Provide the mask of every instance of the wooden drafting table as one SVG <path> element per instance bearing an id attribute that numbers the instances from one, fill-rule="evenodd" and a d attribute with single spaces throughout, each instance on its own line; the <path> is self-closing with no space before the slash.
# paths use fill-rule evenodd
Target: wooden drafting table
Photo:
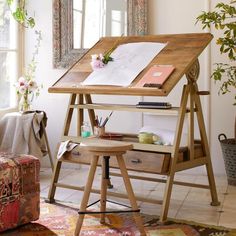
<path id="1" fill-rule="evenodd" d="M 70 139 L 76 142 L 81 142 L 80 130 L 84 117 L 84 109 L 88 110 L 91 126 L 94 127 L 95 109 L 106 110 L 120 110 L 134 112 L 150 112 L 161 115 L 165 114 L 170 115 L 177 115 L 178 119 L 177 121 L 175 137 L 173 146 L 168 146 L 149 144 L 141 144 L 133 137 L 124 136 L 123 141 L 127 141 L 133 144 L 134 150 L 129 153 L 126 159 L 126 165 L 129 170 L 133 170 L 156 174 L 163 174 L 167 175 L 166 185 L 164 194 L 163 201 L 159 201 L 154 199 L 149 202 L 162 204 L 162 209 L 160 220 L 164 221 L 167 217 L 171 194 L 173 184 L 177 184 L 210 189 L 212 200 L 211 204 L 215 206 L 220 204 L 218 200 L 212 166 L 202 110 L 200 96 L 206 93 L 198 90 L 197 81 L 199 74 L 199 66 L 198 57 L 210 42 L 213 36 L 207 32 L 200 34 L 186 34 L 170 35 L 136 36 L 122 37 L 119 42 L 121 44 L 133 42 L 159 42 L 164 43 L 168 42 L 167 46 L 157 55 L 145 69 L 132 83 L 129 87 L 101 86 L 83 86 L 79 84 L 92 72 L 90 64 L 92 54 L 104 53 L 112 47 L 117 40 L 115 37 L 107 37 L 103 38 L 93 47 L 76 63 L 49 89 L 49 93 L 67 93 L 71 95 L 66 116 L 61 142 Z M 183 76 L 184 74 L 187 78 L 186 83 L 183 88 L 181 100 L 179 108 L 167 109 L 169 110 L 136 108 L 135 105 L 117 105 L 92 103 L 91 94 L 119 95 L 142 96 L 167 96 Z M 175 70 L 164 84 L 161 89 L 145 87 L 141 88 L 135 88 L 134 86 L 149 68 L 154 64 L 170 64 L 175 66 Z M 58 187 L 70 188 L 79 190 L 83 190 L 84 188 L 61 183 L 58 182 L 59 175 L 62 162 L 68 162 L 89 164 L 89 159 L 82 155 L 78 157 L 75 153 L 56 161 L 54 173 L 48 197 L 49 202 L 53 202 L 56 189 Z M 204 185 L 174 181 L 174 176 L 176 172 L 196 167 L 201 165 L 205 165 L 207 170 L 209 185 Z M 187 147 L 180 147 L 180 143 L 184 120 L 186 114 L 188 117 L 188 143 Z M 69 130 L 74 109 L 77 109 L 77 136 L 69 136 Z M 194 140 L 194 117 L 196 115 L 200 132 L 200 140 Z M 143 180 L 164 182 L 162 179 L 140 177 L 133 175 L 130 177 Z M 124 197 L 122 194 L 110 192 L 110 195 Z M 146 199 L 137 197 L 138 200 L 145 201 Z M 116 163 L 111 163 L 111 166 L 116 167 Z M 99 193 L 95 188 L 92 192 Z"/>

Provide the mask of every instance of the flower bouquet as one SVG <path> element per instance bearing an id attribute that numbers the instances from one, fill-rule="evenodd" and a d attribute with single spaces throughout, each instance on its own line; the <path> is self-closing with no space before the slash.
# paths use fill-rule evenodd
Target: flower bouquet
<path id="1" fill-rule="evenodd" d="M 38 96 L 39 94 L 40 87 L 37 85 L 36 81 L 35 81 L 30 78 L 24 77 L 20 77 L 16 85 L 16 88 L 17 94 L 19 97 L 19 110 L 20 112 L 24 112 L 30 110 L 31 108 L 31 104 L 33 100 L 34 96 Z"/>
<path id="2" fill-rule="evenodd" d="M 101 53 L 99 54 L 95 54 L 91 55 L 92 60 L 91 61 L 91 65 L 93 70 L 100 69 L 98 68 L 102 68 L 107 64 L 109 63 L 107 62 L 113 61 L 113 58 L 111 56 L 112 52 L 115 50 L 119 43 L 119 42 L 123 36 L 122 34 L 120 39 L 119 37 L 118 39 L 115 43 L 107 52 L 103 54 Z"/>
<path id="3" fill-rule="evenodd" d="M 31 109 L 31 104 L 35 96 L 37 97 L 39 94 L 41 86 L 40 87 L 34 79 L 35 76 L 34 76 L 36 68 L 37 63 L 35 59 L 36 55 L 38 54 L 38 50 L 40 46 L 40 43 L 42 39 L 40 31 L 35 31 L 35 32 L 37 36 L 37 44 L 36 44 L 34 53 L 30 63 L 28 65 L 25 75 L 21 76 L 18 80 L 18 81 L 15 85 L 17 94 L 19 99 L 19 112 L 23 112 L 27 111 Z"/>

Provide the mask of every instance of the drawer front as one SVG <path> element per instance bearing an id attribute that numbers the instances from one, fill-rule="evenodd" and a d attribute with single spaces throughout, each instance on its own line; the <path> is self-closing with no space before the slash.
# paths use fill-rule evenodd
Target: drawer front
<path id="1" fill-rule="evenodd" d="M 124 155 L 124 159 L 126 164 L 126 168 L 129 170 L 139 171 L 144 172 L 161 174 L 159 173 L 167 173 L 168 171 L 170 160 L 170 154 L 163 154 L 151 152 L 147 152 L 139 151 L 131 150 L 133 151 L 129 151 Z M 77 160 L 76 161 L 82 164 L 90 164 L 90 160 L 91 156 L 89 153 L 80 153 L 76 151 L 72 151 L 72 158 Z M 116 158 L 111 156 L 110 161 L 110 167 L 114 168 L 118 168 L 118 164 Z M 99 158 L 99 162 L 98 165 L 101 165 L 101 159 L 103 158 Z"/>
<path id="2" fill-rule="evenodd" d="M 154 173 L 167 173 L 169 168 L 170 158 L 170 154 L 163 154 L 151 152 L 135 151 L 128 151 L 124 156 L 124 157 L 126 164 L 127 169 L 132 170 L 145 172 Z"/>
<path id="3" fill-rule="evenodd" d="M 168 173 L 171 159 L 171 155 L 167 153 L 148 152 L 146 151 L 132 150 L 127 152 L 124 156 L 125 163 L 128 170 L 138 171 L 157 174 L 164 174 Z M 79 152 L 76 147 L 71 153 L 67 153 L 63 155 L 64 161 L 69 160 L 73 162 L 84 164 L 90 164 L 91 154 L 84 152 Z M 178 157 L 178 162 L 189 161 L 188 150 L 186 146 L 185 148 L 181 148 Z M 195 146 L 195 150 L 194 154 L 195 158 L 203 157 L 203 152 L 202 148 L 200 144 L 196 143 Z M 110 166 L 113 168 L 118 168 L 118 164 L 116 158 L 112 157 L 110 159 Z M 101 165 L 101 158 L 99 158 L 98 165 Z"/>

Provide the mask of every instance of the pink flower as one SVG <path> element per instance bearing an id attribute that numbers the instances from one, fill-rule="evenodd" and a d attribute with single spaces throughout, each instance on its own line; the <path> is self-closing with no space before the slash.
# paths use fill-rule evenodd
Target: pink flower
<path id="1" fill-rule="evenodd" d="M 31 92 L 35 91 L 38 87 L 36 82 L 31 80 L 28 82 L 28 87 L 30 92 Z"/>
<path id="2" fill-rule="evenodd" d="M 26 85 L 26 81 L 24 77 L 20 77 L 17 84 L 15 85 L 18 87 L 25 86 Z"/>
<path id="3" fill-rule="evenodd" d="M 92 56 L 91 54 L 92 62 L 94 60 L 98 60 L 99 58 L 98 54 L 93 54 Z"/>
<path id="4" fill-rule="evenodd" d="M 103 58 L 102 54 L 98 55 L 96 54 L 94 54 L 90 57 L 92 57 L 91 65 L 93 69 L 93 70 L 98 69 L 104 67 L 105 64 L 103 63 L 102 58 Z"/>
<path id="5" fill-rule="evenodd" d="M 104 58 L 104 57 L 102 53 L 99 54 L 99 58 L 102 62 Z"/>
<path id="6" fill-rule="evenodd" d="M 20 77 L 18 80 L 19 83 L 25 83 L 25 81 L 26 81 L 24 77 Z"/>
<path id="7" fill-rule="evenodd" d="M 18 88 L 18 92 L 21 94 L 25 94 L 27 92 L 27 88 L 25 86 L 21 86 Z"/>
<path id="8" fill-rule="evenodd" d="M 35 94 L 37 97 L 39 93 L 39 87 L 36 82 L 37 81 L 35 81 L 31 79 L 26 77 L 27 78 L 23 77 L 21 77 L 17 80 L 19 81 L 15 84 L 17 92 L 17 93 L 22 96 L 32 94 L 36 93 Z"/>

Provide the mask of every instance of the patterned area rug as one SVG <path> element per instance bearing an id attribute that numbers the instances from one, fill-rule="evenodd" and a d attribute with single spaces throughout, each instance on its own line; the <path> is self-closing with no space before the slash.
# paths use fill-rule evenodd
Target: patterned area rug
<path id="1" fill-rule="evenodd" d="M 77 209 L 72 206 L 66 206 L 59 203 L 53 204 L 48 204 L 42 201 L 40 207 L 41 213 L 38 221 L 24 225 L 13 230 L 6 231 L 0 235 L 7 236 L 73 236 L 76 222 L 78 216 Z M 236 230 L 232 230 L 220 227 L 216 227 L 207 225 L 202 225 L 190 222 L 174 221 L 169 221 L 162 225 L 158 222 L 157 217 L 153 216 L 143 215 L 143 220 L 145 227 L 148 236 L 236 236 Z M 108 214 L 106 220 L 106 225 L 100 225 L 98 215 L 86 215 L 80 236 L 138 236 L 140 235 L 132 219 L 132 214 Z"/>

